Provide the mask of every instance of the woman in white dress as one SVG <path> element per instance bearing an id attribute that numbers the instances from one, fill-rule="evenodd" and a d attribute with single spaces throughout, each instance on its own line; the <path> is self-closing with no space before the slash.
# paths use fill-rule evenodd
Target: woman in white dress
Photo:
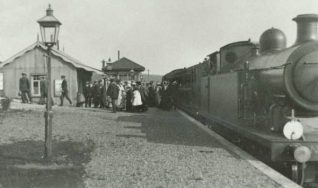
<path id="1" fill-rule="evenodd" d="M 133 85 L 133 94 L 132 101 L 133 111 L 139 111 L 142 104 L 141 95 L 136 85 Z"/>
<path id="2" fill-rule="evenodd" d="M 123 97 L 125 90 L 123 86 L 120 82 L 121 81 L 117 82 L 117 85 L 119 89 L 117 102 L 117 106 L 119 109 L 123 109 L 125 107 L 121 104 L 123 104 Z"/>

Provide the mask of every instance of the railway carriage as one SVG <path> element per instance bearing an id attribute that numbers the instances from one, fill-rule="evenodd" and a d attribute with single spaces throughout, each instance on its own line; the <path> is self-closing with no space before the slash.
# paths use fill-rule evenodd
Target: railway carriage
<path id="1" fill-rule="evenodd" d="M 266 31 L 261 35 L 259 44 L 254 43 L 249 40 L 232 43 L 222 47 L 217 51 L 211 54 L 203 62 L 188 68 L 175 70 L 165 75 L 163 79 L 179 82 L 178 90 L 179 94 L 177 103 L 180 108 L 195 116 L 232 141 L 237 143 L 269 164 L 280 169 L 284 173 L 298 183 L 308 187 L 317 187 L 318 183 L 317 177 L 318 145 L 318 40 L 317 29 L 318 15 L 310 14 L 302 14 L 293 19 L 297 24 L 297 39 L 295 44 L 290 47 L 286 48 L 286 35 L 278 29 L 272 28 Z"/>

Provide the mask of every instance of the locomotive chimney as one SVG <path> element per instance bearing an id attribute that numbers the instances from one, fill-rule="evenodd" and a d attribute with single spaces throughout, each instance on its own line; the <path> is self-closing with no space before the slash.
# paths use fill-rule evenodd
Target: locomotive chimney
<path id="1" fill-rule="evenodd" d="M 292 19 L 297 23 L 297 39 L 295 43 L 296 45 L 301 43 L 310 41 L 314 41 L 318 39 L 317 33 L 317 29 L 318 15 L 316 14 L 302 14 Z"/>

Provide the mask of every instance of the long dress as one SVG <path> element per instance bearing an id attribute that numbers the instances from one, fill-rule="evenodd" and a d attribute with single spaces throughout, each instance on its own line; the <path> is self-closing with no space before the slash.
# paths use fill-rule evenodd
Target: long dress
<path id="1" fill-rule="evenodd" d="M 132 105 L 135 107 L 142 105 L 142 102 L 140 93 L 137 89 L 133 91 L 133 98 Z"/>
<path id="2" fill-rule="evenodd" d="M 126 92 L 126 110 L 130 112 L 131 110 L 132 112 L 132 106 L 133 92 L 131 88 L 129 88 Z"/>
<path id="3" fill-rule="evenodd" d="M 117 102 L 117 106 L 118 108 L 122 108 L 125 107 L 121 104 L 123 104 L 122 99 L 123 101 L 123 97 L 124 87 L 121 85 L 117 85 L 119 89 Z"/>

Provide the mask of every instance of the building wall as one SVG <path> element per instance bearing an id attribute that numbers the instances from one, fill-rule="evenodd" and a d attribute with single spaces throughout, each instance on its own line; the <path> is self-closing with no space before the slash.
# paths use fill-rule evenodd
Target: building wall
<path id="1" fill-rule="evenodd" d="M 21 73 L 25 72 L 31 84 L 31 79 L 32 75 L 46 75 L 47 71 L 46 58 L 45 53 L 41 48 L 36 48 L 32 50 L 19 57 L 12 62 L 4 66 L 0 70 L 4 75 L 4 94 L 9 97 L 14 98 L 18 98 L 19 86 L 19 80 L 21 77 Z M 77 76 L 77 72 L 76 68 L 69 63 L 63 61 L 61 58 L 53 56 L 51 59 L 52 71 L 52 95 L 56 104 L 60 102 L 59 97 L 54 95 L 54 89 L 53 85 L 55 80 L 61 80 L 61 75 L 65 75 L 68 83 L 70 98 L 75 102 L 76 98 L 76 94 L 78 90 Z M 38 100 L 40 97 L 33 97 L 34 101 Z"/>
<path id="2" fill-rule="evenodd" d="M 123 81 L 130 81 L 128 80 L 140 81 L 141 79 L 141 75 L 143 75 L 139 72 L 134 72 L 133 76 L 129 71 L 110 71 L 106 73 L 108 75 L 115 78 L 115 79 L 119 79 Z"/>

